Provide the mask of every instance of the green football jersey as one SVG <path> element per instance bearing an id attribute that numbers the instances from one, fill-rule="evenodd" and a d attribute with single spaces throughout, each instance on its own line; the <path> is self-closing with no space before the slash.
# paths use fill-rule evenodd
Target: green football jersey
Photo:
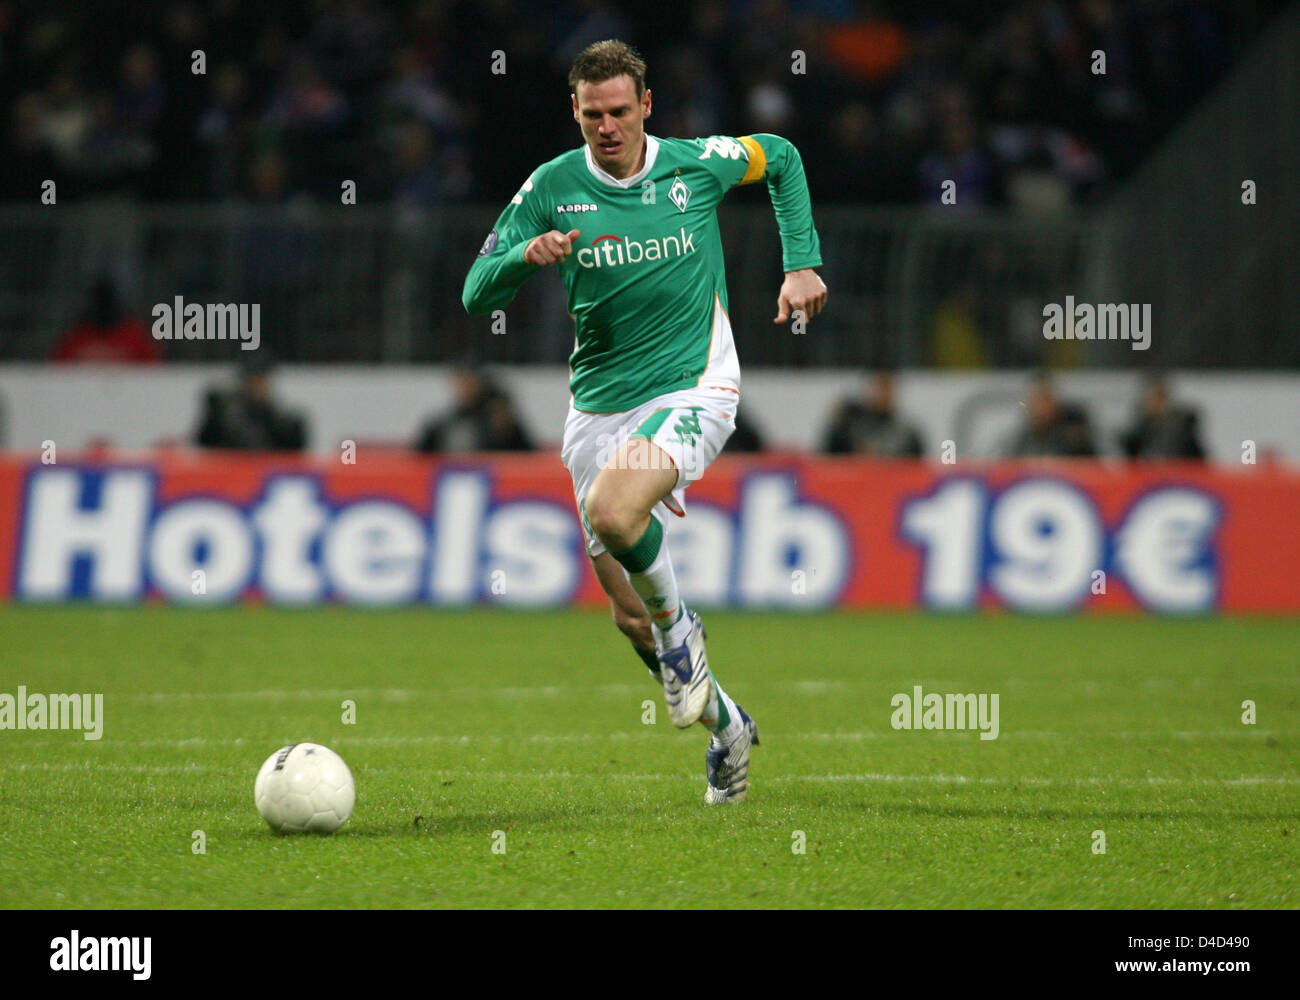
<path id="1" fill-rule="evenodd" d="M 551 230 L 580 230 L 571 255 L 558 264 L 575 327 L 575 349 L 569 360 L 574 407 L 585 412 L 622 412 L 662 394 L 699 385 L 739 388 L 740 374 L 729 318 L 724 259 L 716 208 L 730 187 L 766 178 L 777 217 L 785 271 L 820 266 L 821 260 L 802 163 L 793 145 L 776 135 L 759 134 L 740 138 L 662 139 L 647 135 L 644 168 L 623 180 L 614 178 L 596 164 L 586 144 L 547 162 L 534 171 L 495 223 L 466 279 L 463 301 L 468 313 L 483 314 L 509 305 L 523 281 L 538 268 L 522 259 L 530 240 Z"/>

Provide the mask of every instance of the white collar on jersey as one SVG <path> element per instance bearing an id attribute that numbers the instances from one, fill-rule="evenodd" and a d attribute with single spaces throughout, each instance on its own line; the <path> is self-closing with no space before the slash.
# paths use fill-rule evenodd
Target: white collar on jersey
<path id="1" fill-rule="evenodd" d="M 584 143 L 584 152 L 588 169 L 597 180 L 614 187 L 627 188 L 638 182 L 646 176 L 652 168 L 655 162 L 659 148 L 659 140 L 646 133 L 645 138 L 646 144 L 645 165 L 640 171 L 624 179 L 615 178 L 595 163 L 590 146 Z"/>

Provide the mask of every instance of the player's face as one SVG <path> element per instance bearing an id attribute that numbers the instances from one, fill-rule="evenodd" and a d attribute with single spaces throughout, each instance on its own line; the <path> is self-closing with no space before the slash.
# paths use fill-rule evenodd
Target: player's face
<path id="1" fill-rule="evenodd" d="M 644 121 L 651 112 L 651 92 L 647 88 L 638 101 L 635 84 L 629 76 L 623 75 L 598 83 L 579 82 L 572 98 L 574 116 L 598 166 L 616 178 L 624 178 L 635 173 L 644 164 Z"/>

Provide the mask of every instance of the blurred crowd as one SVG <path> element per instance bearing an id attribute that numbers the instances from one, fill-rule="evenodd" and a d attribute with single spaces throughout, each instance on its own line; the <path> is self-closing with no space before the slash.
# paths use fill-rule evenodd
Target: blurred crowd
<path id="1" fill-rule="evenodd" d="M 279 402 L 274 389 L 272 364 L 262 359 L 241 367 L 233 385 L 215 385 L 207 390 L 194 443 L 202 447 L 254 451 L 301 451 L 307 447 L 309 428 L 306 417 Z M 453 370 L 451 381 L 453 401 L 449 408 L 430 417 L 406 447 L 424 454 L 454 454 L 488 452 L 524 452 L 536 448 L 508 392 L 487 373 L 470 365 Z"/>
<path id="2" fill-rule="evenodd" d="M 1149 375 L 1131 425 L 1111 449 L 1099 442 L 1083 403 L 1061 398 L 1048 374 L 1042 372 L 1025 388 L 1021 426 L 997 450 L 1006 457 L 1090 457 L 1118 452 L 1132 459 L 1205 459 L 1196 409 L 1173 401 L 1166 381 L 1158 374 Z M 475 362 L 464 362 L 452 369 L 452 404 L 446 411 L 432 416 L 409 443 L 411 449 L 427 454 L 533 450 L 536 446 L 505 387 Z M 274 396 L 270 355 L 264 350 L 256 360 L 242 364 L 235 384 L 208 390 L 194 443 L 207 447 L 259 450 L 304 450 L 309 438 L 306 418 L 282 408 Z M 826 419 L 819 447 L 823 454 L 917 459 L 936 454 L 937 442 L 926 442 L 918 429 L 897 408 L 893 374 L 883 370 L 865 377 L 859 390 L 835 402 Z M 160 346 L 144 323 L 122 307 L 111 279 L 101 277 L 90 289 L 83 312 L 63 333 L 49 360 L 62 363 L 113 364 L 149 364 L 162 360 Z M 763 431 L 741 411 L 725 450 L 730 453 L 754 453 L 767 449 Z"/>
<path id="3" fill-rule="evenodd" d="M 1027 387 L 1022 424 L 1001 444 L 999 455 L 1009 458 L 1069 457 L 1084 458 L 1115 452 L 1129 459 L 1152 461 L 1175 460 L 1204 461 L 1198 410 L 1174 399 L 1163 376 L 1152 375 L 1146 380 L 1129 426 L 1120 433 L 1113 449 L 1107 449 L 1094 432 L 1084 404 L 1060 398 L 1049 377 L 1041 374 Z M 430 417 L 406 447 L 426 455 L 532 451 L 537 447 L 507 390 L 485 370 L 466 365 L 451 372 L 452 405 Z M 226 449 L 298 451 L 308 447 L 306 419 L 276 401 L 269 364 L 261 362 L 243 367 L 234 385 L 209 389 L 194 442 L 200 446 Z M 892 373 L 878 371 L 864 381 L 861 390 L 839 400 L 828 415 L 822 432 L 821 453 L 883 459 L 941 459 L 939 442 L 929 442 L 896 406 Z M 737 413 L 736 428 L 723 450 L 729 454 L 752 454 L 768 450 L 762 431 L 742 412 Z"/>
<path id="4" fill-rule="evenodd" d="M 588 42 L 617 35 L 638 45 L 648 59 L 655 104 L 651 132 L 683 136 L 770 131 L 791 137 L 801 150 L 819 202 L 936 202 L 943 179 L 957 180 L 961 206 L 1023 202 L 1050 205 L 1090 199 L 1128 171 L 1190 103 L 1212 86 L 1273 4 L 1153 0 L 1029 0 L 1006 4 L 841 0 L 708 0 L 614 3 L 592 0 L 529 4 L 507 0 L 185 0 L 22 3 L 0 0 L 0 101 L 8 111 L 0 138 L 0 198 L 35 201 L 45 178 L 57 181 L 61 200 L 108 196 L 160 200 L 338 200 L 342 179 L 355 180 L 359 199 L 424 207 L 465 200 L 498 203 L 518 186 L 523 170 L 580 142 L 568 109 L 565 76 L 573 56 Z M 1105 51 L 1105 74 L 1094 74 L 1094 50 Z M 493 53 L 504 53 L 504 74 L 493 74 Z M 194 73 L 194 51 L 203 51 L 204 73 Z"/>
<path id="5" fill-rule="evenodd" d="M 1206 454 L 1202 443 L 1198 410 L 1173 399 L 1167 382 L 1159 373 L 1147 376 L 1130 422 L 1110 448 L 1098 437 L 1083 403 L 1061 397 L 1048 374 L 1039 374 L 1028 387 L 1022 404 L 1025 411 L 1018 427 L 999 444 L 998 454 L 1006 458 L 1095 457 L 1114 452 L 1132 460 L 1205 460 Z M 939 456 L 938 442 L 929 442 L 930 452 L 919 430 L 900 413 L 894 399 L 894 380 L 890 372 L 878 372 L 865 382 L 861 392 L 842 399 L 833 411 L 824 432 L 822 451 L 829 454 L 853 454 L 878 458 L 918 458 Z"/>

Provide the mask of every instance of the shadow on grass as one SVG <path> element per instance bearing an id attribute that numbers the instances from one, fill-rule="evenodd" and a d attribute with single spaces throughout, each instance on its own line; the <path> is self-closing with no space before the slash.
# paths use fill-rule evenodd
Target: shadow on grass
<path id="1" fill-rule="evenodd" d="M 358 822 L 350 821 L 341 829 L 331 834 L 305 833 L 278 833 L 265 826 L 253 826 L 226 834 L 223 839 L 242 841 L 303 841 L 339 839 L 419 838 L 433 836 L 487 836 L 498 830 L 506 831 L 545 828 L 553 831 L 571 828 L 586 829 L 595 823 L 617 820 L 630 826 L 639 824 L 644 817 L 660 815 L 662 811 L 658 803 L 603 805 L 598 803 L 590 806 L 559 804 L 553 808 L 479 810 L 463 812 L 435 812 L 413 813 L 405 819 L 392 821 L 372 820 Z"/>

